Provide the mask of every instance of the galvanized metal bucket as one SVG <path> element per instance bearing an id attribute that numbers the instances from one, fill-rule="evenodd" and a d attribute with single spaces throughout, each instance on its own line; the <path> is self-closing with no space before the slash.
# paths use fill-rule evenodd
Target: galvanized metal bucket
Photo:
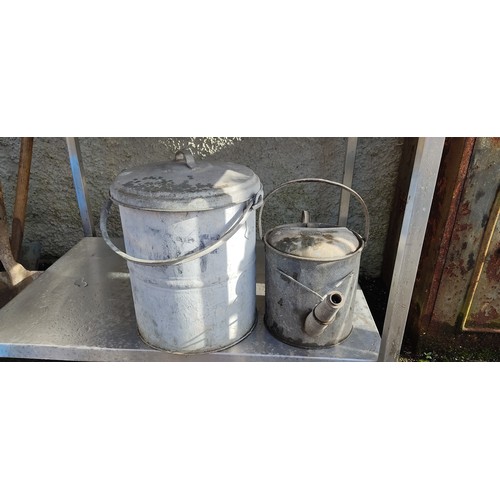
<path id="1" fill-rule="evenodd" d="M 369 237 L 369 216 L 367 207 L 360 195 L 350 188 L 340 183 L 323 179 L 307 178 L 286 182 L 267 195 L 263 202 L 259 218 L 259 236 L 265 243 L 266 309 L 264 320 L 269 332 L 285 343 L 304 348 L 321 348 L 334 345 L 346 339 L 352 331 L 352 323 L 361 254 Z M 324 223 L 310 223 L 308 212 L 304 212 L 301 223 L 282 225 L 269 230 L 262 238 L 262 215 L 265 202 L 276 193 L 293 183 L 318 182 L 340 187 L 355 196 L 363 208 L 365 219 L 365 237 L 347 228 Z"/>
<path id="2" fill-rule="evenodd" d="M 255 211 L 263 197 L 261 182 L 255 173 L 245 166 L 227 162 L 196 161 L 188 151 L 178 151 L 174 161 L 146 166 L 121 172 L 110 187 L 110 198 L 102 209 L 100 225 L 103 238 L 113 251 L 127 260 L 139 333 L 145 342 L 156 348 L 183 354 L 216 351 L 226 348 L 240 341 L 250 333 L 256 324 L 255 289 Z M 113 201 L 119 206 L 126 252 L 121 251 L 110 239 L 107 230 L 107 221 Z"/>

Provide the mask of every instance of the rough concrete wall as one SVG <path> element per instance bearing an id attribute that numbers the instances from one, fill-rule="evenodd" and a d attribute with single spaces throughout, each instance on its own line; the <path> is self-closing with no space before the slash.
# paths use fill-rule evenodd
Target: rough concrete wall
<path id="1" fill-rule="evenodd" d="M 403 147 L 403 138 L 359 138 L 353 180 L 353 188 L 362 196 L 368 207 L 371 223 L 369 241 L 361 263 L 361 272 L 366 276 L 375 277 L 381 274 L 383 255 L 389 224 L 390 217 L 398 174 L 398 168 L 400 163 Z M 361 208 L 351 201 L 352 212 L 348 223 L 361 220 Z M 391 236 L 399 239 L 399 233 Z M 357 227 L 361 227 L 358 221 Z"/>
<path id="2" fill-rule="evenodd" d="M 80 145 L 94 220 L 97 228 L 100 208 L 106 198 L 109 185 L 122 169 L 158 160 L 172 159 L 176 149 L 189 146 L 197 157 L 229 160 L 247 165 L 261 177 L 266 194 L 285 181 L 303 177 L 322 177 L 341 182 L 347 138 L 80 138 Z M 83 235 L 64 138 L 35 138 L 25 234 L 25 242 L 41 241 L 43 256 L 59 257 L 79 241 Z M 362 259 L 362 272 L 366 277 L 380 275 L 389 217 L 403 141 L 397 138 L 359 138 L 356 157 L 353 187 L 366 200 L 372 219 L 370 240 Z M 300 220 L 301 210 L 308 209 L 315 221 L 336 221 L 340 195 L 340 189 L 319 185 L 299 185 L 277 195 L 266 204 L 263 220 L 265 228 Z M 0 138 L 0 175 L 4 185 L 8 214 L 12 213 L 19 152 L 19 138 Z M 353 199 L 348 226 L 361 232 L 363 227 L 362 213 Z M 116 210 L 110 221 L 110 235 L 119 235 L 121 230 Z"/>

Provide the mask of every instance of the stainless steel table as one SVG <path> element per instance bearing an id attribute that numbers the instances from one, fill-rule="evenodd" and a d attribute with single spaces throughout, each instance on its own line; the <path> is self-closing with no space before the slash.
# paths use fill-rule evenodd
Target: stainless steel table
<path id="1" fill-rule="evenodd" d="M 258 323 L 254 331 L 244 340 L 231 348 L 215 353 L 195 355 L 178 355 L 156 350 L 146 345 L 138 336 L 128 272 L 126 262 L 109 249 L 101 238 L 85 237 L 26 289 L 0 310 L 0 357 L 36 359 L 91 361 L 376 361 L 380 347 L 380 337 L 361 289 L 357 290 L 352 334 L 343 343 L 327 349 L 300 349 L 281 343 L 269 334 L 263 323 L 264 300 L 263 247 L 257 244 L 257 293 Z"/>

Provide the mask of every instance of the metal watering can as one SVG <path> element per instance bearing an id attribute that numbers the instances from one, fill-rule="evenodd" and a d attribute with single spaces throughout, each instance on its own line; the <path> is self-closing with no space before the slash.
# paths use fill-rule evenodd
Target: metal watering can
<path id="1" fill-rule="evenodd" d="M 358 193 L 343 184 L 323 179 L 305 178 L 287 182 L 270 192 L 264 199 L 258 219 L 259 235 L 265 244 L 266 308 L 264 321 L 269 331 L 277 338 L 285 343 L 304 348 L 320 348 L 335 345 L 348 337 L 352 330 L 352 322 L 359 271 L 361 253 L 367 242 L 369 234 L 369 214 L 366 204 Z M 307 210 L 302 213 L 302 222 L 278 226 L 267 231 L 262 238 L 262 215 L 265 204 L 273 194 L 292 184 L 310 182 L 323 183 L 339 187 L 351 193 L 360 203 L 364 211 L 365 223 L 364 237 L 347 228 L 324 223 L 311 222 Z"/>

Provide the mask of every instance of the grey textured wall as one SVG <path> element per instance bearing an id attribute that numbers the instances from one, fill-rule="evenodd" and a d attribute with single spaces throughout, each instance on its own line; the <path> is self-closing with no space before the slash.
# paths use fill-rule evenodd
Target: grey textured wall
<path id="1" fill-rule="evenodd" d="M 122 169 L 158 160 L 172 159 L 176 149 L 189 146 L 197 157 L 229 160 L 247 165 L 261 177 L 266 194 L 285 181 L 303 177 L 322 177 L 341 182 L 347 138 L 80 138 L 80 144 L 94 219 L 97 227 L 100 208 L 106 198 L 109 185 Z M 79 241 L 83 236 L 75 192 L 73 187 L 66 146 L 64 138 L 35 138 L 34 144 L 29 199 L 25 232 L 25 242 L 41 241 L 43 256 L 59 257 Z M 362 273 L 367 276 L 380 276 L 391 206 L 403 142 L 402 138 L 359 138 L 356 157 L 353 187 L 366 200 L 371 216 L 371 239 L 362 257 Z M 264 228 L 300 220 L 301 210 L 308 209 L 315 221 L 336 221 L 340 194 L 340 189 L 316 184 L 295 186 L 269 200 L 264 213 Z M 0 176 L 4 185 L 8 214 L 12 213 L 19 154 L 19 138 L 0 138 Z M 362 212 L 352 199 L 348 226 L 362 233 L 363 224 Z M 110 221 L 110 233 L 115 236 L 121 234 L 117 211 Z"/>

